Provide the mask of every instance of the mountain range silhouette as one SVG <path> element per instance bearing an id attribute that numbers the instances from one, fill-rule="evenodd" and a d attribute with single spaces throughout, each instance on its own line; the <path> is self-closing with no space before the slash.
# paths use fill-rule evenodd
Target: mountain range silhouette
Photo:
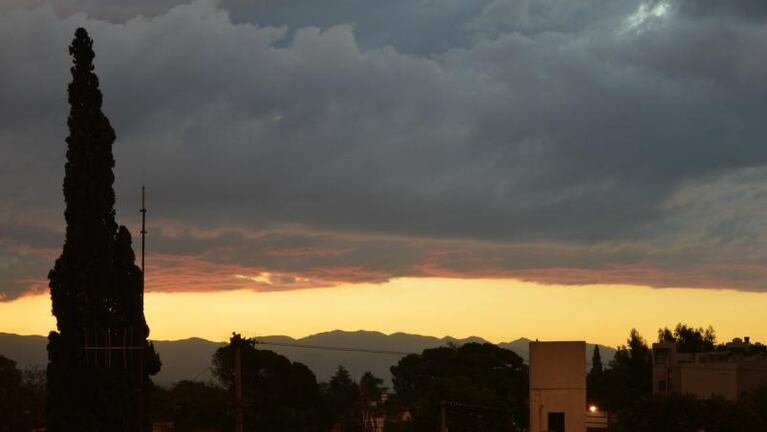
<path id="1" fill-rule="evenodd" d="M 320 381 L 328 381 L 339 365 L 345 366 L 356 380 L 366 371 L 370 371 L 375 375 L 384 379 L 386 384 L 390 386 L 390 367 L 398 362 L 402 355 L 282 346 L 273 346 L 268 343 L 308 345 L 319 347 L 328 347 L 412 353 L 419 353 L 426 349 L 453 344 L 460 345 L 471 342 L 484 343 L 488 341 L 476 336 L 461 339 L 448 336 L 442 338 L 397 332 L 389 335 L 374 331 L 349 331 L 336 330 L 314 334 L 298 339 L 280 335 L 257 337 L 263 349 L 272 350 L 309 367 Z M 159 354 L 164 367 L 153 379 L 158 385 L 168 385 L 181 380 L 197 380 L 206 381 L 214 379 L 208 370 L 212 354 L 225 344 L 194 337 L 180 340 L 153 340 L 154 345 Z M 0 332 L 0 354 L 16 361 L 20 368 L 45 367 L 47 361 L 46 352 L 47 337 L 34 335 L 20 335 Z M 500 347 L 514 351 L 527 362 L 529 357 L 528 346 L 530 339 L 520 338 L 509 342 L 499 343 Z M 606 365 L 613 357 L 616 349 L 599 344 L 602 360 Z M 591 360 L 594 344 L 587 343 L 587 364 Z"/>

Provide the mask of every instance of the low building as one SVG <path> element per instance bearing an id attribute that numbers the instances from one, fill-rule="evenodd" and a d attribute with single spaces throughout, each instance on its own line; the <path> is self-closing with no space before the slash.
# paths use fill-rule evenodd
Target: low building
<path id="1" fill-rule="evenodd" d="M 530 378 L 530 432 L 586 432 L 586 349 L 585 342 L 536 342 L 529 344 Z"/>
<path id="2" fill-rule="evenodd" d="M 749 337 L 744 340 L 737 338 L 726 344 L 723 350 L 698 353 L 679 353 L 676 342 L 662 342 L 653 344 L 653 391 L 654 395 L 689 394 L 705 398 L 717 395 L 730 400 L 737 400 L 742 393 L 762 386 L 767 385 L 767 358 L 764 353 L 756 354 L 751 353 Z"/>
<path id="3" fill-rule="evenodd" d="M 601 432 L 609 429 L 611 422 L 610 413 L 605 411 L 601 411 L 595 406 L 591 406 L 589 410 L 586 413 L 586 428 L 587 432 Z"/>

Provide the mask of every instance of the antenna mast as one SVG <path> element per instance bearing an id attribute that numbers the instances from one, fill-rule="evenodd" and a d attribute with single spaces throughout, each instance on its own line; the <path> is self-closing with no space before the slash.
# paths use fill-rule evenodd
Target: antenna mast
<path id="1" fill-rule="evenodd" d="M 142 184 L 142 206 L 140 210 L 142 217 L 142 221 L 141 234 L 142 238 L 141 257 L 141 266 L 142 284 L 140 298 L 142 313 L 144 304 L 143 302 L 145 283 L 145 237 L 147 232 L 145 223 L 147 210 L 145 203 L 145 186 Z M 145 342 L 142 341 L 141 351 L 139 357 L 139 386 L 138 390 L 140 399 L 138 410 L 138 421 L 137 425 L 139 430 L 143 430 L 144 406 L 145 402 L 143 393 L 144 375 L 143 369 Z"/>
<path id="2" fill-rule="evenodd" d="M 142 186 L 142 206 L 140 210 L 142 217 L 142 225 L 140 233 L 142 237 L 141 252 L 141 260 L 142 282 L 142 300 L 143 298 L 143 293 L 145 278 L 145 237 L 147 232 L 145 224 L 146 220 L 146 216 L 147 210 L 145 204 L 145 186 Z"/>

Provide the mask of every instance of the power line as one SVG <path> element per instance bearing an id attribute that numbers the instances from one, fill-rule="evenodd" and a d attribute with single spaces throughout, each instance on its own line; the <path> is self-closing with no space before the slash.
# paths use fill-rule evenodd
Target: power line
<path id="1" fill-rule="evenodd" d="M 206 366 L 206 367 L 196 374 L 190 381 L 195 381 L 202 375 L 207 372 L 210 373 L 210 366 Z"/>
<path id="2" fill-rule="evenodd" d="M 269 342 L 258 340 L 254 340 L 255 344 L 264 345 L 287 347 L 307 349 L 329 350 L 331 351 L 352 352 L 378 354 L 403 356 L 419 353 L 388 350 L 374 349 L 369 349 L 346 347 L 298 344 L 291 343 Z"/>
<path id="3" fill-rule="evenodd" d="M 414 354 L 418 355 L 420 353 L 414 352 L 410 352 L 379 349 L 370 349 L 347 347 L 303 344 L 274 342 L 253 339 L 254 343 L 258 345 L 276 346 L 290 348 L 325 350 L 332 351 L 361 353 L 389 355 L 404 356 Z M 210 367 L 206 367 L 196 374 L 192 380 L 193 381 L 206 372 L 209 372 Z"/>
<path id="4" fill-rule="evenodd" d="M 405 352 L 388 350 L 374 349 L 366 349 L 346 347 L 328 346 L 315 345 L 297 344 L 288 343 L 270 342 L 255 340 L 255 344 L 262 345 L 286 347 L 306 349 L 311 349 L 328 350 L 346 352 L 353 352 L 375 354 L 394 355 L 401 356 L 413 354 L 418 354 L 413 352 Z M 210 366 L 206 366 L 191 378 L 190 381 L 194 381 L 205 373 L 210 373 Z"/>
<path id="5" fill-rule="evenodd" d="M 285 347 L 307 349 L 329 350 L 333 351 L 350 352 L 377 354 L 403 356 L 418 353 L 410 352 L 376 349 L 367 349 L 346 347 L 315 345 L 286 343 L 261 341 L 259 340 L 254 340 L 255 344 L 260 345 L 276 346 Z M 191 378 L 190 381 L 194 381 L 207 372 L 210 373 L 210 366 L 206 366 Z"/>

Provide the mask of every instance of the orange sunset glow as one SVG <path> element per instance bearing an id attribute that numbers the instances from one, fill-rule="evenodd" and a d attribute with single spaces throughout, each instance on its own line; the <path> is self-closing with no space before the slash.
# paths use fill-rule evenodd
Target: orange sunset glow
<path id="1" fill-rule="evenodd" d="M 652 339 L 659 328 L 682 322 L 691 322 L 714 326 L 722 340 L 746 336 L 759 340 L 767 339 L 762 313 L 767 307 L 767 296 L 760 293 L 743 293 L 726 290 L 676 289 L 655 289 L 646 287 L 601 285 L 573 286 L 543 285 L 510 280 L 475 280 L 402 278 L 383 284 L 364 284 L 280 292 L 255 292 L 248 290 L 190 293 L 150 293 L 145 296 L 146 318 L 153 323 L 151 338 L 159 340 L 181 339 L 194 336 L 216 341 L 226 340 L 234 329 L 250 337 L 278 334 L 301 337 L 320 331 L 335 329 L 351 330 L 374 329 L 387 333 L 406 331 L 426 335 L 464 337 L 478 335 L 495 343 L 523 337 L 546 340 L 575 339 L 582 337 L 609 346 L 623 344 L 631 326 Z M 46 334 L 56 325 L 50 313 L 50 302 L 47 295 L 30 295 L 11 302 L 0 303 L 0 329 L 21 334 Z M 689 301 L 690 296 L 696 297 L 693 305 Z"/>

